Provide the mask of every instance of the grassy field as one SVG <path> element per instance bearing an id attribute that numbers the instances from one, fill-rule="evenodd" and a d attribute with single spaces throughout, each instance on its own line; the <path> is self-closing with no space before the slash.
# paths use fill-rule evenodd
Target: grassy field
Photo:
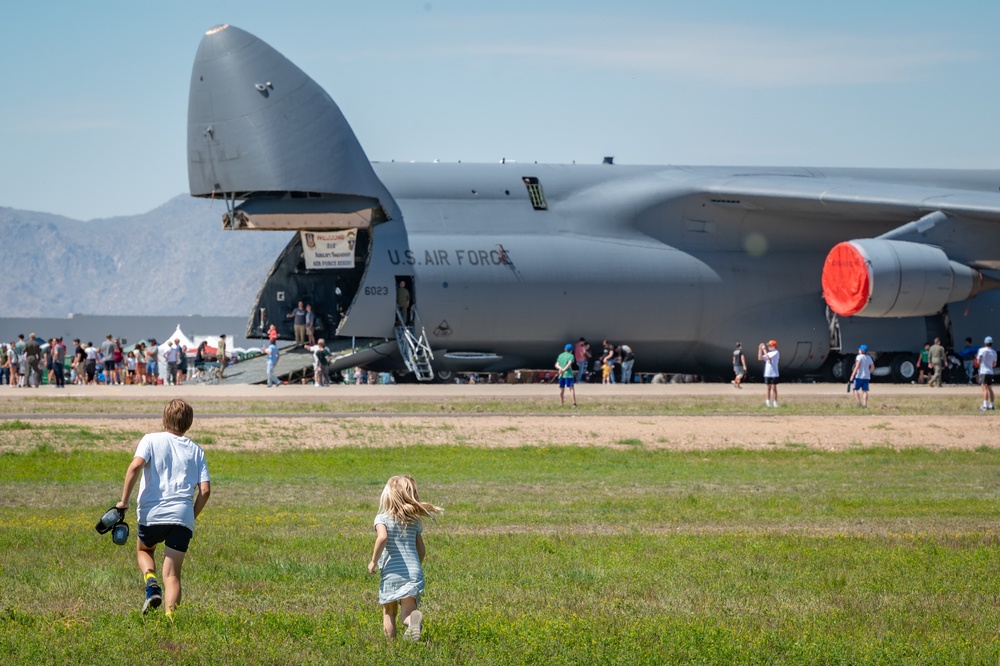
<path id="1" fill-rule="evenodd" d="M 272 453 L 233 452 L 208 446 L 214 488 L 184 568 L 185 600 L 173 625 L 158 613 L 141 617 L 142 589 L 131 542 L 119 548 L 93 530 L 94 521 L 116 498 L 137 432 L 122 432 L 122 451 L 95 450 L 86 428 L 4 422 L 26 441 L 20 452 L 0 455 L 0 660 L 4 663 L 56 664 L 87 663 L 379 664 L 401 659 L 430 664 L 912 664 L 1000 664 L 1000 531 L 1000 450 L 948 451 L 874 449 L 828 452 L 792 447 L 777 451 L 692 451 L 559 447 L 488 449 L 453 446 L 366 447 Z M 445 516 L 425 525 L 427 591 L 422 605 L 427 619 L 421 644 L 389 644 L 382 638 L 376 579 L 365 572 L 373 541 L 372 521 L 381 487 L 390 474 L 414 474 L 425 498 L 446 508 Z"/>

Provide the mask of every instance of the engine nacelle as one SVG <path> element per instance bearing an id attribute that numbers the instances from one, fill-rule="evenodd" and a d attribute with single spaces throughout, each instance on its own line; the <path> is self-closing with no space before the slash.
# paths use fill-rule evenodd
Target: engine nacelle
<path id="1" fill-rule="evenodd" d="M 877 239 L 860 239 L 840 243 L 831 250 L 824 264 L 822 282 L 824 298 L 832 310 L 841 316 L 892 317 L 926 316 L 938 313 L 948 303 L 970 298 L 981 290 L 982 275 L 974 269 L 951 260 L 941 248 L 920 243 Z"/>

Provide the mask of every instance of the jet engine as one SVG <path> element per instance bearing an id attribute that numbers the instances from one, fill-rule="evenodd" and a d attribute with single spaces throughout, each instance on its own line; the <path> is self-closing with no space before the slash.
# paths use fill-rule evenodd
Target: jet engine
<path id="1" fill-rule="evenodd" d="M 824 264 L 822 282 L 824 298 L 832 310 L 841 316 L 884 317 L 904 317 L 932 315 L 941 311 L 946 304 L 970 298 L 988 287 L 980 271 L 954 261 L 939 247 L 907 241 L 876 239 L 859 239 L 840 243 L 831 250 Z"/>

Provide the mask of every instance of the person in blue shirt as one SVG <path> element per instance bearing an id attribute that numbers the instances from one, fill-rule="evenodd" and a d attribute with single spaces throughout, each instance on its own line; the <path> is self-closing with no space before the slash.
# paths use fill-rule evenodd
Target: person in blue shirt
<path id="1" fill-rule="evenodd" d="M 962 360 L 967 377 L 968 384 L 975 384 L 975 374 L 974 361 L 979 350 L 979 347 L 974 346 L 971 337 L 965 338 L 966 346 L 957 353 Z"/>
<path id="2" fill-rule="evenodd" d="M 306 310 L 305 318 L 306 336 L 308 345 L 312 346 L 316 346 L 315 333 L 315 329 L 316 315 L 312 308 L 311 304 L 306 304 L 305 308 Z"/>
<path id="3" fill-rule="evenodd" d="M 278 361 L 280 354 L 276 342 L 271 342 L 264 350 L 266 355 L 267 387 L 278 386 L 280 383 L 275 373 L 275 367 Z"/>

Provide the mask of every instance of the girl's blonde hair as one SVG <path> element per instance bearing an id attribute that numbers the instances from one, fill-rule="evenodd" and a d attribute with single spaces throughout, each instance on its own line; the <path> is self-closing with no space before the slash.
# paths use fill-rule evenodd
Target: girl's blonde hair
<path id="1" fill-rule="evenodd" d="M 379 504 L 379 512 L 392 516 L 395 521 L 404 525 L 417 523 L 425 516 L 435 516 L 442 513 L 443 509 L 426 502 L 420 501 L 415 481 L 410 475 L 398 475 L 390 478 L 382 491 Z"/>

